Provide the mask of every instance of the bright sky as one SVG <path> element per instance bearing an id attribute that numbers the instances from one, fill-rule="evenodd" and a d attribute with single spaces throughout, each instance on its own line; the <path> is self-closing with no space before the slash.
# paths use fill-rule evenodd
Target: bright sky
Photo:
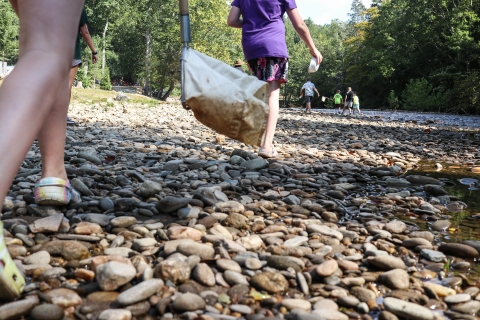
<path id="1" fill-rule="evenodd" d="M 347 21 L 348 17 L 347 15 L 350 11 L 352 1 L 350 0 L 320 1 L 322 0 L 296 0 L 297 6 L 300 13 L 303 19 L 307 19 L 309 17 L 317 24 L 321 25 L 330 23 L 334 19 L 338 19 L 343 21 Z M 364 5 L 368 8 L 371 4 L 371 0 L 362 0 Z"/>

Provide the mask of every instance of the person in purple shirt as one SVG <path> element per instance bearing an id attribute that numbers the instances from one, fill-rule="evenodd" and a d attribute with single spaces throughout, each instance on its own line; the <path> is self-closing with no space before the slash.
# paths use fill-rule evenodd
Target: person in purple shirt
<path id="1" fill-rule="evenodd" d="M 279 111 L 279 101 L 280 85 L 287 82 L 288 62 L 289 55 L 286 44 L 285 31 L 283 16 L 286 12 L 296 31 L 309 48 L 310 53 L 317 61 L 317 65 L 321 63 L 323 57 L 316 47 L 312 39 L 308 28 L 299 14 L 295 0 L 233 0 L 227 23 L 230 27 L 242 28 L 242 43 L 244 54 L 250 69 L 260 80 L 267 81 L 270 89 L 269 102 L 269 114 L 264 139 L 261 147 L 258 152 L 259 156 L 266 158 L 277 157 L 277 152 L 273 146 L 273 142 Z"/>

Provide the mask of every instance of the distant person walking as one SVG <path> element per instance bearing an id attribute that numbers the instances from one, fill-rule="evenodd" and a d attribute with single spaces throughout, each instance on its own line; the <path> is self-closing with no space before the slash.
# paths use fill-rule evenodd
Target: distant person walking
<path id="1" fill-rule="evenodd" d="M 74 56 L 71 67 L 69 77 L 70 99 L 71 97 L 72 87 L 76 77 L 79 68 L 82 64 L 81 55 L 81 45 L 80 38 L 82 37 L 89 47 L 92 52 L 92 63 L 95 64 L 98 60 L 98 53 L 94 45 L 90 34 L 87 27 L 88 19 L 84 9 L 82 12 L 79 25 L 79 33 L 78 31 L 75 47 Z M 76 123 L 67 116 L 67 125 L 73 125 Z"/>
<path id="2" fill-rule="evenodd" d="M 301 97 L 303 95 L 302 91 L 305 90 L 306 107 L 305 112 L 306 113 L 311 113 L 311 102 L 314 96 L 314 91 L 316 92 L 319 97 L 319 93 L 315 87 L 316 86 L 312 83 L 310 78 L 308 78 L 306 83 L 304 84 L 300 90 L 300 95 Z"/>
<path id="3" fill-rule="evenodd" d="M 242 29 L 242 46 L 249 68 L 258 79 L 268 82 L 270 91 L 269 96 L 269 113 L 264 137 L 261 148 L 259 148 L 258 155 L 265 158 L 277 157 L 277 152 L 274 148 L 273 143 L 279 112 L 280 85 L 287 82 L 288 64 L 289 55 L 287 51 L 285 25 L 282 18 L 286 12 L 295 30 L 308 47 L 310 55 L 317 59 L 317 66 L 324 59 L 315 46 L 307 26 L 299 14 L 295 0 L 233 0 L 227 22 L 229 26 Z"/>
<path id="4" fill-rule="evenodd" d="M 353 92 L 351 89 L 351 87 L 349 87 L 348 86 L 347 91 L 345 98 L 344 107 L 342 113 L 343 116 L 348 108 L 348 114 L 349 116 L 352 112 L 353 102 Z"/>
<path id="5" fill-rule="evenodd" d="M 238 59 L 235 63 L 233 67 L 237 70 L 243 73 L 245 73 L 245 72 L 242 66 L 244 65 L 244 62 L 242 60 Z"/>
<path id="6" fill-rule="evenodd" d="M 352 115 L 354 115 L 356 110 L 360 115 L 364 115 L 363 114 L 360 110 L 360 107 L 359 98 L 355 91 L 354 93 L 353 96 L 353 108 Z"/>
<path id="7" fill-rule="evenodd" d="M 341 94 L 339 93 L 342 91 L 338 90 L 337 91 L 333 98 L 334 99 L 334 103 L 337 109 L 337 114 L 340 114 L 342 111 L 342 102 L 343 98 Z"/>

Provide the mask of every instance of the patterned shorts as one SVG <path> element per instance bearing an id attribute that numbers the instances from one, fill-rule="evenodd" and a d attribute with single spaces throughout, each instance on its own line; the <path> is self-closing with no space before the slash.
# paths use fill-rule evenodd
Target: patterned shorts
<path id="1" fill-rule="evenodd" d="M 287 83 L 288 63 L 288 58 L 265 57 L 267 58 L 260 58 L 247 61 L 249 68 L 253 75 L 257 77 L 260 80 L 269 82 L 271 81 L 280 80 L 280 83 Z"/>

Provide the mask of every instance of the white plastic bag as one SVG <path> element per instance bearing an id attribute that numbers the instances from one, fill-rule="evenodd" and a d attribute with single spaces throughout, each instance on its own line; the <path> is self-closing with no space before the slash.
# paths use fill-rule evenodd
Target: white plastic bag
<path id="1" fill-rule="evenodd" d="M 268 101 L 269 91 L 268 84 L 244 73 L 239 72 L 231 66 L 192 49 L 188 49 L 185 59 L 185 94 L 186 104 L 193 112 L 196 119 L 208 127 L 231 138 L 248 144 L 257 146 L 261 144 L 269 112 Z"/>

